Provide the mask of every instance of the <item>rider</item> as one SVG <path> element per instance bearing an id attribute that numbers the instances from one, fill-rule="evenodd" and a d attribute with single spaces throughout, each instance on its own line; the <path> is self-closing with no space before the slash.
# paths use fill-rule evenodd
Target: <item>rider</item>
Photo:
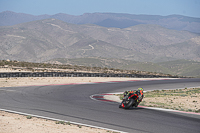
<path id="1" fill-rule="evenodd" d="M 136 92 L 138 96 L 138 98 L 136 102 L 135 106 L 136 108 L 141 101 L 142 101 L 143 97 L 143 88 L 138 88 L 138 90 Z"/>

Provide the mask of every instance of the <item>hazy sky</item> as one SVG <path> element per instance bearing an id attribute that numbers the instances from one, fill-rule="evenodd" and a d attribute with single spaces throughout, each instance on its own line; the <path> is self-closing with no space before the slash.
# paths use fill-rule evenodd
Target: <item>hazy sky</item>
<path id="1" fill-rule="evenodd" d="M 34 15 L 38 15 L 47 14 L 52 15 L 58 13 L 64 13 L 72 15 L 81 15 L 85 13 L 103 12 L 120 13 L 139 14 L 158 15 L 167 16 L 165 15 L 177 14 L 187 16 L 196 17 L 200 18 L 200 0 L 0 0 L 0 12 L 7 11 L 13 11 L 19 13 L 25 13 Z"/>

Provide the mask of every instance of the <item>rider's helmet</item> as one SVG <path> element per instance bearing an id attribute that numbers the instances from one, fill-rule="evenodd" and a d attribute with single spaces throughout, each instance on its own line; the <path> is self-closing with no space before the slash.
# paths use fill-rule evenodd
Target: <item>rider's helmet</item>
<path id="1" fill-rule="evenodd" d="M 138 91 L 142 90 L 143 92 L 143 88 L 138 88 Z"/>
<path id="2" fill-rule="evenodd" d="M 124 96 L 128 94 L 128 91 L 125 91 L 124 94 Z"/>

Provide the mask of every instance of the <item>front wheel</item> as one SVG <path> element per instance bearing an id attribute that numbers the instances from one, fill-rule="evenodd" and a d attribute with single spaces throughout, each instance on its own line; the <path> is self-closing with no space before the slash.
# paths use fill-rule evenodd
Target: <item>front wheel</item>
<path id="1" fill-rule="evenodd" d="M 125 109 L 129 109 L 134 103 L 134 99 L 129 99 L 131 100 L 127 100 L 122 103 L 124 103 L 124 107 Z"/>

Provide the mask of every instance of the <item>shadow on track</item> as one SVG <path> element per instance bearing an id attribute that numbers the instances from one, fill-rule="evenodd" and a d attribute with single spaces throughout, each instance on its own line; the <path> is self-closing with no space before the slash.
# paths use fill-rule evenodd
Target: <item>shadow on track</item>
<path id="1" fill-rule="evenodd" d="M 129 109 L 121 108 L 118 109 L 130 110 L 141 110 L 146 109 L 141 107 L 134 108 L 136 107 L 130 107 Z"/>

